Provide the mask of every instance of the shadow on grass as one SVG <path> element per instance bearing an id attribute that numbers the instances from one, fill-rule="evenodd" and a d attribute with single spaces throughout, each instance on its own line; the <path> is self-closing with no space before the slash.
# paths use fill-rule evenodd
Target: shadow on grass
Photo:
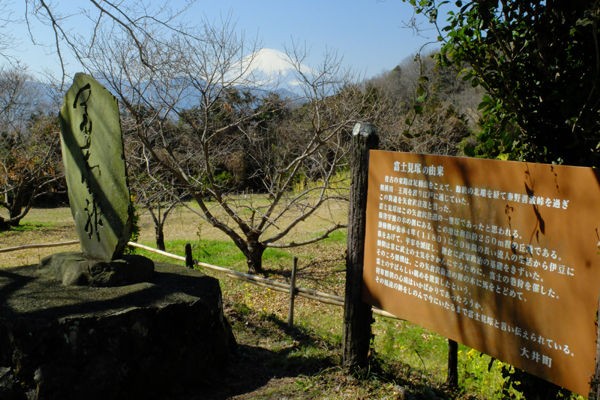
<path id="1" fill-rule="evenodd" d="M 283 321 L 273 315 L 261 315 L 248 309 L 238 310 L 229 308 L 226 313 L 233 327 L 239 345 L 232 357 L 226 374 L 208 390 L 191 399 L 223 400 L 233 398 L 242 400 L 258 398 L 263 399 L 330 398 L 336 389 L 372 391 L 373 398 L 381 398 L 385 390 L 408 393 L 410 399 L 445 399 L 456 398 L 450 392 L 432 387 L 428 383 L 408 373 L 401 363 L 393 365 L 386 365 L 375 356 L 369 368 L 351 373 L 341 367 L 341 344 L 325 340 L 300 327 L 290 327 Z"/>
<path id="2" fill-rule="evenodd" d="M 302 329 L 295 327 L 291 328 L 277 318 L 271 315 L 260 315 L 245 309 L 241 310 L 227 309 L 227 317 L 231 323 L 238 342 L 237 348 L 231 358 L 229 367 L 225 375 L 208 390 L 194 399 L 208 399 L 213 400 L 224 399 L 249 394 L 266 385 L 274 379 L 316 375 L 329 368 L 338 365 L 338 361 L 329 349 L 329 345 Z"/>

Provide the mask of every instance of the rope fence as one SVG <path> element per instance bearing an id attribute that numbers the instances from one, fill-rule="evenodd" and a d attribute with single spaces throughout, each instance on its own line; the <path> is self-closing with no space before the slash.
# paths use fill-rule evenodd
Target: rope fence
<path id="1" fill-rule="evenodd" d="M 298 296 L 328 304 L 343 307 L 344 303 L 344 297 L 319 291 L 312 289 L 295 286 L 295 279 L 289 284 L 285 282 L 278 281 L 251 274 L 244 273 L 227 268 L 206 263 L 194 259 L 193 264 L 206 269 L 222 273 L 230 278 L 240 280 L 281 292 L 290 293 L 290 316 L 288 323 L 293 325 L 293 305 L 294 297 Z M 3 248 L 0 249 L 0 253 L 4 253 L 29 249 L 42 248 L 59 247 L 72 245 L 80 243 L 76 240 L 71 241 L 40 244 L 32 244 Z M 186 263 L 186 257 L 160 250 L 134 242 L 128 242 L 129 246 L 137 248 Z M 373 307 L 373 312 L 378 315 L 396 319 L 398 318 L 386 311 Z M 295 269 L 297 262 L 294 262 Z"/>
<path id="2" fill-rule="evenodd" d="M 33 244 L 17 246 L 13 247 L 3 248 L 0 249 L 0 253 L 4 253 L 28 249 L 43 248 L 57 247 L 73 245 L 79 243 L 78 239 L 73 241 L 63 242 L 50 243 L 42 244 Z"/>

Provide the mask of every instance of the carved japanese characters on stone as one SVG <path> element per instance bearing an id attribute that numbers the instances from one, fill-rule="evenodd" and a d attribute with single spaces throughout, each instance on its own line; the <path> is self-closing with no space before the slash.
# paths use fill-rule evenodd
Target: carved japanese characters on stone
<path id="1" fill-rule="evenodd" d="M 71 209 L 84 255 L 94 259 L 108 261 L 120 258 L 130 236 L 132 220 L 132 208 L 128 186 L 118 106 L 117 101 L 113 95 L 89 75 L 79 73 L 75 76 L 73 84 L 66 94 L 60 113 L 62 153 Z"/>

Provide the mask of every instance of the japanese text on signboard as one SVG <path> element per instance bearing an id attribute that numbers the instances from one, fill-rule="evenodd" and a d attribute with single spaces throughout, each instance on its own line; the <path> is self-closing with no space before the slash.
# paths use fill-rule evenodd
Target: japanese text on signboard
<path id="1" fill-rule="evenodd" d="M 364 276 L 366 300 L 399 316 L 411 320 L 580 393 L 586 393 L 594 363 L 595 329 L 594 322 L 598 292 L 598 207 L 600 196 L 596 177 L 592 169 L 571 167 L 372 151 L 370 167 Z M 587 190 L 577 190 L 582 184 Z"/>

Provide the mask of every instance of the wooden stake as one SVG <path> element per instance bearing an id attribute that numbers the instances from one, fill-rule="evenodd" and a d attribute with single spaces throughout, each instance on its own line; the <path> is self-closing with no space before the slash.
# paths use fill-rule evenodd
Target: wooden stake
<path id="1" fill-rule="evenodd" d="M 590 387 L 590 392 L 588 396 L 588 400 L 600 400 L 600 299 L 599 297 L 598 309 L 596 319 L 596 330 L 597 334 L 596 345 L 595 368 L 594 374 L 591 378 Z"/>
<path id="2" fill-rule="evenodd" d="M 350 192 L 350 199 L 347 246 L 345 299 L 344 312 L 343 366 L 352 369 L 368 367 L 368 358 L 371 336 L 371 324 L 373 320 L 371 306 L 362 301 L 362 281 L 366 219 L 366 210 L 368 179 L 369 151 L 378 147 L 378 138 L 375 127 L 370 124 L 359 124 L 354 126 L 352 142 L 351 171 L 352 180 Z"/>
<path id="3" fill-rule="evenodd" d="M 290 297 L 289 310 L 288 321 L 288 325 L 290 328 L 293 327 L 294 321 L 294 303 L 296 292 L 296 274 L 297 270 L 298 258 L 294 256 L 290 283 L 290 294 L 289 292 Z"/>
<path id="4" fill-rule="evenodd" d="M 185 246 L 185 263 L 187 268 L 193 269 L 195 264 L 193 259 L 192 252 L 192 248 L 190 243 L 186 243 Z"/>

